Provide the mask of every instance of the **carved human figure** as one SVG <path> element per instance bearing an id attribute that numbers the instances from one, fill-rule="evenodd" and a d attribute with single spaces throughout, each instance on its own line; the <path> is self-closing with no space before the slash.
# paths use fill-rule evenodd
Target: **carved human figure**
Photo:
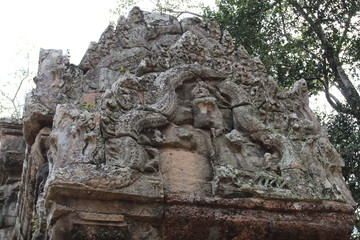
<path id="1" fill-rule="evenodd" d="M 116 126 L 123 116 L 125 112 L 132 110 L 139 106 L 140 102 L 138 92 L 135 90 L 139 87 L 136 79 L 127 76 L 123 76 L 113 83 L 111 89 L 106 90 L 102 97 L 101 108 L 101 126 L 104 133 L 106 137 L 116 135 Z"/>
<path id="2" fill-rule="evenodd" d="M 193 102 L 194 116 L 194 126 L 198 128 L 210 128 L 221 129 L 222 127 L 223 121 L 221 112 L 220 112 L 216 102 L 216 98 L 211 96 L 209 91 L 207 88 L 207 84 L 201 81 L 199 81 L 192 91 L 194 98 Z"/>
<path id="3" fill-rule="evenodd" d="M 225 136 L 228 141 L 233 152 L 238 153 L 237 156 L 238 163 L 240 168 L 246 170 L 255 171 L 260 170 L 264 170 L 268 165 L 265 160 L 263 150 L 257 145 L 244 136 L 238 131 L 234 129 L 229 134 L 228 132 Z"/>

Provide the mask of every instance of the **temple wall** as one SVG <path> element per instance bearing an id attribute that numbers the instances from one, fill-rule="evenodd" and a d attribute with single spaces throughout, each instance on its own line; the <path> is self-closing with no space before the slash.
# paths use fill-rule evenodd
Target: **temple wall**
<path id="1" fill-rule="evenodd" d="M 290 90 L 280 89 L 275 81 L 268 76 L 260 59 L 249 56 L 242 46 L 236 48 L 229 33 L 221 30 L 214 21 L 195 18 L 177 19 L 166 14 L 144 12 L 135 6 L 126 18 L 121 16 L 115 26 L 109 26 L 97 42 L 91 43 L 80 64 L 76 66 L 59 50 L 41 50 L 35 90 L 27 96 L 23 122 L 26 151 L 20 135 L 3 134 L 1 158 L 2 202 L 2 235 L 8 234 L 5 229 L 15 227 L 13 239 L 53 240 L 68 239 L 242 239 L 348 239 L 353 228 L 355 203 L 340 173 L 344 162 L 328 140 L 326 129 L 322 127 L 309 107 L 307 85 L 305 80 L 298 80 Z M 19 190 L 16 209 L 11 197 Z M 15 149 L 2 147 L 13 140 Z M 14 168 L 9 165 L 7 159 L 14 159 Z M 24 160 L 20 186 L 20 166 Z"/>

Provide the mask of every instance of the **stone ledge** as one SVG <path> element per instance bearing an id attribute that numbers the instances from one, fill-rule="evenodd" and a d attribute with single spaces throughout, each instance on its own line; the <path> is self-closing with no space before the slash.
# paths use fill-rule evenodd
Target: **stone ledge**
<path id="1" fill-rule="evenodd" d="M 314 201 L 307 201 L 285 200 L 271 200 L 256 198 L 231 199 L 227 199 L 216 197 L 205 197 L 177 195 L 166 195 L 165 199 L 165 203 L 170 206 L 175 205 L 181 205 L 185 206 L 190 205 L 194 205 L 208 207 L 217 207 L 243 209 L 254 209 L 270 211 L 297 212 L 318 212 L 345 213 L 353 215 L 354 210 L 353 206 L 347 203 L 343 203 L 339 202 L 322 200 Z"/>
<path id="2" fill-rule="evenodd" d="M 323 211 L 319 210 L 318 204 L 306 203 L 295 203 L 306 207 L 302 209 L 295 209 L 284 202 L 280 203 L 284 208 L 279 208 L 279 201 L 258 201 L 250 200 L 245 200 L 245 203 L 239 206 L 235 206 L 233 201 L 222 201 L 218 202 L 217 200 L 202 202 L 198 201 L 189 206 L 190 201 L 185 203 L 178 199 L 178 201 L 166 201 L 164 221 L 164 239 L 170 240 L 193 239 L 244 239 L 251 240 L 260 239 L 267 240 L 272 239 L 276 240 L 316 239 L 338 240 L 343 239 L 349 239 L 353 227 L 354 217 L 351 211 L 340 212 L 322 205 Z M 242 200 L 236 200 L 238 204 Z"/>

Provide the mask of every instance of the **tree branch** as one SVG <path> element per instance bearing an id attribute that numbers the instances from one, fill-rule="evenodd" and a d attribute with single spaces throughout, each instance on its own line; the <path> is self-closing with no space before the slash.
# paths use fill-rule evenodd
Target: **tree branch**
<path id="1" fill-rule="evenodd" d="M 339 54 L 341 50 L 341 48 L 343 44 L 349 30 L 352 17 L 355 15 L 355 12 L 350 12 L 348 17 L 345 23 L 344 31 L 341 37 L 340 38 L 339 45 L 337 49 L 336 50 L 337 53 Z"/>
<path id="2" fill-rule="evenodd" d="M 334 81 L 338 83 L 340 91 L 345 98 L 351 110 L 348 112 L 349 108 L 347 108 L 346 112 L 352 115 L 360 122 L 360 109 L 359 104 L 360 100 L 360 96 L 356 89 L 342 68 L 335 50 L 333 46 L 329 42 L 326 38 L 325 33 L 319 22 L 315 22 L 304 10 L 304 9 L 297 1 L 293 0 L 289 0 L 289 3 L 298 11 L 301 16 L 305 19 L 321 42 L 322 47 L 324 51 L 324 56 L 327 60 L 330 68 L 334 74 Z M 326 93 L 327 98 L 331 99 L 329 95 Z M 345 112 L 342 106 L 341 112 Z"/>
<path id="3" fill-rule="evenodd" d="M 168 8 L 162 8 L 160 9 L 166 12 L 172 13 L 176 13 L 180 15 L 177 15 L 177 18 L 181 16 L 183 14 L 190 14 L 198 17 L 203 18 L 203 16 L 199 14 L 188 11 L 176 11 L 172 9 Z"/>
<path id="4" fill-rule="evenodd" d="M 340 101 L 333 95 L 329 92 L 329 90 L 328 86 L 325 85 L 327 84 L 323 84 L 324 86 L 324 88 L 325 96 L 328 102 L 331 106 L 334 109 L 339 112 L 343 112 L 342 109 L 342 105 Z M 324 83 L 321 81 L 319 82 L 321 82 Z"/>
<path id="5" fill-rule="evenodd" d="M 15 114 L 17 119 L 21 118 L 20 117 L 19 107 L 16 102 L 17 97 L 20 90 L 25 80 L 29 77 L 30 73 L 30 69 L 29 54 L 28 52 L 26 57 L 27 61 L 27 68 L 25 72 L 25 76 L 21 79 L 19 84 L 13 97 L 12 98 L 8 96 L 5 92 L 0 89 L 0 94 L 4 97 L 10 101 L 13 106 L 14 112 L 11 114 L 13 115 Z"/>
<path id="6" fill-rule="evenodd" d="M 295 41 L 294 40 L 290 38 L 288 34 L 286 34 L 286 26 L 284 17 L 282 9 L 282 5 L 280 2 L 280 9 L 281 21 L 282 25 L 283 35 L 286 39 L 288 42 L 295 43 Z M 322 59 L 317 55 L 308 49 L 303 45 L 298 45 L 301 49 L 311 55 L 313 58 L 318 60 L 321 61 Z"/>
<path id="7" fill-rule="evenodd" d="M 0 91 L 1 95 L 8 99 L 12 104 L 14 109 L 14 113 L 13 111 L 12 115 L 15 113 L 18 120 L 20 117 L 20 116 L 19 112 L 15 103 L 15 100 L 10 98 L 10 97 L 5 94 L 1 89 Z"/>
<path id="8" fill-rule="evenodd" d="M 14 102 L 20 89 L 21 89 L 21 87 L 25 79 L 27 79 L 30 73 L 29 72 L 29 53 L 27 53 L 27 68 L 25 77 L 21 78 L 23 79 L 21 80 L 16 92 L 12 100 L 12 102 Z"/>

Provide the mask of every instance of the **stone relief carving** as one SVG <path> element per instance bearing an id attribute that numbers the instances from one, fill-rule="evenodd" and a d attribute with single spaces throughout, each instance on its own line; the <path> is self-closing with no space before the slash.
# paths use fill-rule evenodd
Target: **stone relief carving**
<path id="1" fill-rule="evenodd" d="M 234 191 L 239 191 L 244 184 L 249 192 L 259 193 L 258 189 L 270 191 L 272 196 L 283 197 L 283 189 L 287 198 L 320 198 L 327 197 L 321 193 L 329 188 L 318 184 L 319 180 L 305 172 L 310 165 L 309 159 L 321 162 L 316 167 L 326 169 L 330 168 L 329 164 L 321 160 L 339 158 L 329 146 L 323 139 L 320 125 L 308 106 L 308 95 L 305 80 L 299 80 L 290 91 L 278 90 L 275 81 L 268 77 L 260 60 L 256 58 L 251 59 L 243 48 L 235 49 L 231 37 L 228 32 L 221 33 L 215 22 L 209 21 L 202 22 L 193 17 L 179 21 L 168 16 L 142 12 L 139 8 L 134 8 L 127 19 L 120 18 L 116 29 L 110 28 L 106 29 L 99 42 L 91 45 L 80 66 L 85 71 L 92 72 L 97 71 L 96 76 L 106 76 L 105 85 L 99 82 L 92 87 L 94 93 L 105 91 L 99 99 L 94 115 L 98 115 L 100 128 L 96 131 L 90 129 L 83 137 L 83 153 L 101 152 L 99 159 L 92 162 L 136 170 L 140 172 L 151 169 L 156 173 L 161 148 L 174 146 L 204 154 L 195 138 L 206 137 L 205 132 L 211 135 L 210 147 L 206 156 L 214 167 L 215 195 L 217 188 L 221 189 L 223 172 L 215 170 L 229 167 L 229 172 L 236 175 L 232 185 Z M 170 34 L 178 36 L 167 45 L 162 42 L 163 37 Z M 339 200 L 338 190 L 331 188 L 334 196 Z M 142 50 L 148 42 L 153 47 Z M 300 195 L 297 185 L 302 185 Z M 183 127 L 189 123 L 193 128 Z M 133 55 L 134 60 L 129 60 L 129 55 Z M 91 60 L 93 55 L 99 60 Z M 145 56 L 142 60 L 137 56 Z M 251 179 L 248 181 L 238 179 Z M 90 123 L 84 122 L 84 126 Z"/>
<path id="2" fill-rule="evenodd" d="M 35 202 L 43 201 L 45 205 L 40 206 L 34 211 L 43 214 L 45 206 L 50 206 L 62 213 L 68 212 L 54 204 L 58 193 L 67 196 L 76 189 L 79 198 L 101 199 L 102 194 L 114 198 L 142 201 L 161 199 L 167 194 L 178 192 L 209 197 L 238 198 L 256 197 L 265 199 L 330 200 L 354 204 L 341 175 L 342 160 L 328 141 L 326 130 L 322 128 L 309 107 L 308 93 L 305 80 L 299 80 L 290 91 L 280 90 L 275 81 L 267 76 L 264 66 L 259 59 L 250 57 L 243 47 L 236 48 L 228 31 L 222 32 L 214 21 L 195 18 L 186 18 L 180 21 L 173 17 L 164 14 L 144 12 L 135 7 L 129 14 L 128 18 L 120 17 L 116 28 L 108 26 L 98 43 L 92 43 L 79 66 L 69 65 L 59 51 L 47 50 L 42 54 L 36 89 L 29 102 L 35 106 L 37 118 L 29 107 L 27 113 L 29 121 L 24 127 L 33 133 L 25 137 L 30 145 L 42 134 L 40 124 L 35 128 L 29 123 L 50 115 L 48 144 L 44 149 L 47 160 L 37 167 L 39 176 L 35 184 L 41 195 Z M 161 239 L 158 226 L 149 224 L 146 218 L 135 222 L 136 217 L 123 220 L 128 228 L 118 230 L 123 239 Z M 74 223 L 73 231 L 81 235 L 92 231 L 89 227 Z M 92 94 L 96 96 L 91 103 L 80 104 Z M 100 224 L 106 216 L 101 215 L 96 224 Z M 48 234 L 57 234 L 56 225 Z M 50 216 L 51 221 L 57 221 L 58 217 Z M 50 175 L 45 177 L 47 168 Z M 47 94 L 44 89 L 52 89 Z"/>
<path id="3" fill-rule="evenodd" d="M 18 194 L 21 187 L 21 170 L 25 155 L 25 142 L 22 135 L 22 124 L 12 119 L 0 119 L 0 239 L 10 239 L 16 222 L 16 207 L 18 199 Z"/>

